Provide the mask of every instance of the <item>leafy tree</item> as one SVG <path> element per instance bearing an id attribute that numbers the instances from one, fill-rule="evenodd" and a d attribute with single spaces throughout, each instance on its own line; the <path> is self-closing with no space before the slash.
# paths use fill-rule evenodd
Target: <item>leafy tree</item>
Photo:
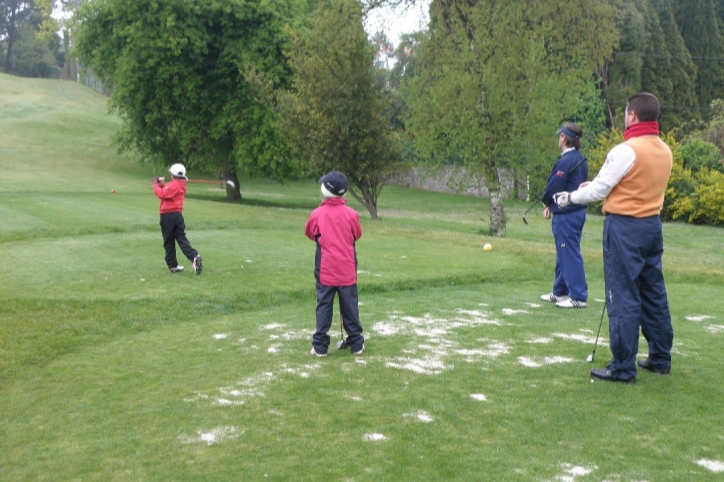
<path id="1" fill-rule="evenodd" d="M 610 53 L 617 40 L 612 9 L 600 1 L 578 0 L 573 8 L 570 1 L 529 2 L 524 0 L 497 2 L 493 0 L 433 0 L 430 10 L 430 33 L 420 50 L 420 67 L 411 85 L 412 115 L 409 124 L 419 151 L 431 162 L 453 162 L 457 158 L 473 176 L 483 175 L 490 195 L 490 230 L 495 236 L 505 236 L 505 218 L 502 200 L 504 195 L 499 178 L 500 171 L 515 169 L 531 173 L 544 164 L 549 165 L 556 154 L 555 131 L 562 121 L 581 110 L 578 98 L 591 87 L 590 81 L 597 68 Z"/>
<path id="2" fill-rule="evenodd" d="M 708 106 L 715 98 L 724 98 L 724 54 L 724 32 L 720 32 L 720 21 L 714 5 L 714 0 L 673 0 L 674 14 L 682 36 L 689 51 L 697 67 L 697 76 L 696 89 L 699 106 Z"/>
<path id="3" fill-rule="evenodd" d="M 57 65 L 56 60 L 46 41 L 37 35 L 31 24 L 27 23 L 19 27 L 19 35 L 15 45 L 15 54 L 14 71 L 21 75 L 30 77 L 53 78 L 59 77 L 59 69 Z"/>
<path id="4" fill-rule="evenodd" d="M 366 207 L 373 219 L 377 217 L 377 202 L 386 175 L 394 165 L 397 156 L 390 138 L 389 121 L 383 115 L 385 108 L 382 87 L 376 86 L 374 80 L 373 51 L 362 25 L 362 5 L 356 0 L 332 0 L 320 4 L 313 16 L 308 34 L 299 34 L 294 40 L 288 57 L 294 72 L 293 90 L 279 94 L 279 104 L 282 112 L 281 129 L 304 156 L 309 159 L 308 172 L 317 175 L 333 169 L 345 172 L 350 182 L 350 193 Z"/>
<path id="5" fill-rule="evenodd" d="M 0 39 L 3 43 L 5 48 L 5 58 L 3 64 L 3 72 L 7 73 L 11 72 L 14 55 L 14 48 L 20 34 L 19 28 L 23 23 L 27 21 L 34 8 L 35 4 L 32 0 L 3 0 L 0 4 Z"/>
<path id="6" fill-rule="evenodd" d="M 271 89 L 289 86 L 291 73 L 283 54 L 288 39 L 285 29 L 304 8 L 303 0 L 281 0 L 276 2 L 236 0 L 213 1 L 197 0 L 169 0 L 162 2 L 151 0 L 98 0 L 78 7 L 76 18 L 77 22 L 76 51 L 83 62 L 112 83 L 113 92 L 108 106 L 122 118 L 123 128 L 115 139 L 122 150 L 136 150 L 143 160 L 167 164 L 179 161 L 198 171 L 221 171 L 225 179 L 234 181 L 234 187 L 227 187 L 227 197 L 240 200 L 238 174 L 287 176 L 296 172 L 296 167 L 275 127 L 276 115 L 259 92 L 255 80 L 262 77 Z"/>

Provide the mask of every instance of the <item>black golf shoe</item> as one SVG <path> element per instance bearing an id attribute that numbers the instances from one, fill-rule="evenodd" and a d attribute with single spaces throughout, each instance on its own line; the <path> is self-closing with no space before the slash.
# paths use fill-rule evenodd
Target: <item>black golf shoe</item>
<path id="1" fill-rule="evenodd" d="M 660 375 L 670 375 L 670 368 L 657 369 L 652 366 L 650 361 L 647 357 L 647 359 L 642 359 L 638 361 L 638 366 L 643 369 L 654 373 Z"/>
<path id="2" fill-rule="evenodd" d="M 626 380 L 613 377 L 610 370 L 603 368 L 605 369 L 595 369 L 591 371 L 591 377 L 597 379 L 604 381 L 618 382 L 628 384 L 634 384 L 636 381 L 636 376 Z"/>

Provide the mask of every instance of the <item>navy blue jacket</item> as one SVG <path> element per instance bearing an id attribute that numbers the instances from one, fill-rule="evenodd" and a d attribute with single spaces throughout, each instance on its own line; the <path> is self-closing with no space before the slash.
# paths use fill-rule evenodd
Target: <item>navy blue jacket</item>
<path id="1" fill-rule="evenodd" d="M 571 192 L 577 190 L 580 184 L 586 181 L 588 176 L 588 169 L 587 162 L 583 162 L 571 172 L 571 170 L 584 158 L 578 150 L 571 150 L 562 155 L 556 163 L 553 168 L 547 182 L 546 189 L 541 198 L 543 204 L 549 207 L 551 213 L 557 214 L 573 212 L 581 209 L 585 209 L 587 205 L 573 204 L 565 208 L 560 208 L 553 200 L 553 195 L 559 192 Z"/>

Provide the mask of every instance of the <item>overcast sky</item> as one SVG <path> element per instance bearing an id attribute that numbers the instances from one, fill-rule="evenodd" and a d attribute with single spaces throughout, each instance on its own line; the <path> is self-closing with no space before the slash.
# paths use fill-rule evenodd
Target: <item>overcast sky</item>
<path id="1" fill-rule="evenodd" d="M 388 8 L 382 9 L 376 9 L 371 12 L 365 23 L 365 28 L 369 35 L 373 35 L 380 30 L 384 31 L 389 39 L 396 48 L 398 46 L 400 35 L 416 31 L 425 29 L 427 24 L 428 16 L 428 11 L 430 0 L 417 0 L 414 5 L 392 9 Z"/>
<path id="2" fill-rule="evenodd" d="M 407 7 L 375 9 L 368 17 L 365 23 L 365 28 L 369 36 L 373 35 L 378 31 L 382 29 L 396 48 L 399 43 L 400 35 L 416 31 L 425 29 L 428 18 L 428 11 L 430 0 L 415 0 L 415 4 Z M 53 17 L 57 18 L 61 18 L 69 16 L 66 12 L 62 12 L 58 5 L 53 12 Z"/>

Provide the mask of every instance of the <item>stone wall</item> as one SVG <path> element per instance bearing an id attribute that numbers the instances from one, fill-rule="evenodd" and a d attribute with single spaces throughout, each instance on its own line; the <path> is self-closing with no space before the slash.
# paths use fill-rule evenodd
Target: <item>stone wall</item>
<path id="1" fill-rule="evenodd" d="M 443 166 L 438 168 L 413 167 L 399 171 L 388 177 L 387 184 L 395 186 L 419 189 L 436 192 L 462 194 L 480 197 L 489 197 L 489 193 L 485 185 L 485 176 L 475 176 L 469 175 L 464 167 L 458 166 Z M 502 183 L 503 198 L 507 198 L 509 193 L 513 191 L 514 181 L 511 171 L 501 169 L 499 176 Z"/>

